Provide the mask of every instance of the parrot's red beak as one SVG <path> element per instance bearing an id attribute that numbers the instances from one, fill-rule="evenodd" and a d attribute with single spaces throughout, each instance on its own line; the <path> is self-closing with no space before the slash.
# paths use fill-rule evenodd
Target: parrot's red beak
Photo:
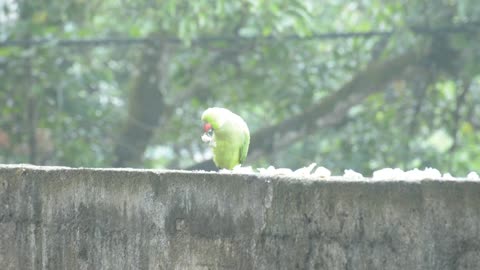
<path id="1" fill-rule="evenodd" d="M 203 125 L 204 133 L 202 136 L 202 141 L 205 142 L 212 143 L 213 139 L 213 129 L 211 124 L 210 123 L 206 123 Z"/>
<path id="2" fill-rule="evenodd" d="M 208 133 L 212 128 L 211 124 L 209 123 L 205 123 L 203 127 L 205 133 Z"/>

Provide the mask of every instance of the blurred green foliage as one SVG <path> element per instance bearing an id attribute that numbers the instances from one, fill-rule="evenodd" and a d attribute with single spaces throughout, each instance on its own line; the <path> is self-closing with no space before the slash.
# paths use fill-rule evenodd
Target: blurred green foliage
<path id="1" fill-rule="evenodd" d="M 184 0 L 94 0 L 50 1 L 4 0 L 0 5 L 0 162 L 82 166 L 112 166 L 117 158 L 115 148 L 139 147 L 120 135 L 129 117 L 129 97 L 134 88 L 145 63 L 144 52 L 150 51 L 163 56 L 161 73 L 154 71 L 149 75 L 161 78 L 158 88 L 164 98 L 157 103 L 163 108 L 157 125 L 147 126 L 153 133 L 141 158 L 128 162 L 130 166 L 162 168 L 184 168 L 209 158 L 209 150 L 202 144 L 200 116 L 203 110 L 212 106 L 226 107 L 243 116 L 249 125 L 253 136 L 264 127 L 281 123 L 331 95 L 373 62 L 386 59 L 410 49 L 432 51 L 427 60 L 401 71 L 405 76 L 376 91 L 350 108 L 345 118 L 327 128 L 316 130 L 288 145 L 276 148 L 251 158 L 247 165 L 297 168 L 315 162 L 340 173 L 349 168 L 368 174 L 373 170 L 388 166 L 406 169 L 429 166 L 464 176 L 469 170 L 480 170 L 480 65 L 480 5 L 473 0 L 382 1 L 378 0 L 348 1 L 243 0 L 239 1 L 209 0 L 188 1 Z M 351 37 L 326 39 L 312 38 L 318 33 L 396 31 L 392 36 Z M 48 40 L 37 44 L 24 43 L 13 45 L 7 42 L 20 40 Z M 130 42 L 149 38 L 158 42 Z M 417 29 L 444 29 L 433 33 Z M 101 40 L 86 44 L 74 40 Z"/>

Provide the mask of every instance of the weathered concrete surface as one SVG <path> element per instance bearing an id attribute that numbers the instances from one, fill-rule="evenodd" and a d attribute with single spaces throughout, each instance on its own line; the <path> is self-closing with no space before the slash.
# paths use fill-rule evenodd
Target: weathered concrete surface
<path id="1" fill-rule="evenodd" d="M 0 170 L 0 269 L 248 269 L 480 269 L 480 183 L 464 181 L 374 182 L 351 182 L 339 180 L 306 181 L 284 178 L 269 178 L 252 175 L 229 175 L 172 171 L 132 170 L 101 170 L 12 166 L 2 166 Z"/>

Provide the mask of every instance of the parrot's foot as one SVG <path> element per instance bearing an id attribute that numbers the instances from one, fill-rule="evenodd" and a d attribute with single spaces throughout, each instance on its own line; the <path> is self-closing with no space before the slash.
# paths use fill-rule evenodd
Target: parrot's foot
<path id="1" fill-rule="evenodd" d="M 242 174 L 254 174 L 255 172 L 251 166 L 242 167 L 240 163 L 230 170 L 228 169 L 220 169 L 219 172 L 221 173 L 225 173 Z"/>
<path id="2" fill-rule="evenodd" d="M 214 136 L 210 136 L 210 135 L 206 133 L 204 134 L 203 134 L 201 138 L 203 142 L 208 143 L 209 143 L 209 146 L 213 148 L 216 146 L 215 139 L 214 141 Z"/>
<path id="3" fill-rule="evenodd" d="M 203 142 L 208 143 L 212 141 L 212 137 L 205 133 L 206 134 L 203 134 L 201 138 Z"/>

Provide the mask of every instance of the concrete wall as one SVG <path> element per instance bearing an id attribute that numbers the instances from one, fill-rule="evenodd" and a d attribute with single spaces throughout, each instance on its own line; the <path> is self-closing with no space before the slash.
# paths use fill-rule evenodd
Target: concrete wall
<path id="1" fill-rule="evenodd" d="M 99 170 L 18 166 L 0 166 L 0 269 L 237 269 L 480 269 L 480 182 L 456 181 L 377 181 L 353 182 L 338 180 L 309 181 L 285 178 L 271 178 L 254 175 L 233 175 L 171 171 L 133 170 Z"/>

